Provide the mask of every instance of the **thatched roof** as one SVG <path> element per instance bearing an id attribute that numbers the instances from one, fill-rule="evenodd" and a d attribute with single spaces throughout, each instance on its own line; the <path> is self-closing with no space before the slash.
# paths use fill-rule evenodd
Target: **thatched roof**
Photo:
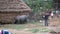
<path id="1" fill-rule="evenodd" d="M 22 1 L 24 0 L 0 0 L 0 11 L 4 11 L 2 12 L 7 11 L 30 11 L 31 9 Z"/>

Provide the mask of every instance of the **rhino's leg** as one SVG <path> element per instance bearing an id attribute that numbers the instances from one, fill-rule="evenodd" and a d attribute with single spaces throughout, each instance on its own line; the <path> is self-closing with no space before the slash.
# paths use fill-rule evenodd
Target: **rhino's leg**
<path id="1" fill-rule="evenodd" d="M 26 18 L 20 20 L 21 22 L 20 23 L 24 24 L 25 22 L 26 24 L 27 20 Z"/>
<path id="2" fill-rule="evenodd" d="M 20 19 L 19 22 L 21 24 L 23 24 L 23 20 Z"/>
<path id="3" fill-rule="evenodd" d="M 14 24 L 17 24 L 18 20 L 16 18 L 14 21 Z"/>

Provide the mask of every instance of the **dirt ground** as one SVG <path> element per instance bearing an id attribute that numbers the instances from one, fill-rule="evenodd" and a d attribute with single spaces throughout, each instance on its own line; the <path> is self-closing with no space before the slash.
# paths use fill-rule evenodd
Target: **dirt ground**
<path id="1" fill-rule="evenodd" d="M 50 20 L 49 21 L 49 26 L 60 26 L 60 18 L 59 18 L 55 16 Z"/>
<path id="2" fill-rule="evenodd" d="M 3 30 L 7 29 L 7 31 L 8 29 L 10 33 L 11 32 L 13 34 L 51 34 L 50 31 L 55 29 L 57 28 L 55 27 L 60 27 L 60 18 L 54 17 L 53 19 L 49 20 L 49 25 L 50 26 L 46 27 L 42 24 L 44 23 L 36 22 L 25 24 L 10 24 L 0 25 L 0 29 Z M 58 30 L 54 30 L 56 31 Z M 53 27 L 52 28 L 52 26 L 53 26 Z"/>
<path id="3" fill-rule="evenodd" d="M 49 33 L 49 30 L 45 27 L 40 24 L 24 24 L 22 25 L 18 24 L 20 25 L 14 24 L 11 24 L 7 25 L 2 25 L 0 26 L 0 30 L 5 30 L 5 29 L 12 33 L 13 34 L 44 34 L 47 33 L 45 34 Z M 46 31 L 45 32 L 45 30 L 46 30 Z"/>

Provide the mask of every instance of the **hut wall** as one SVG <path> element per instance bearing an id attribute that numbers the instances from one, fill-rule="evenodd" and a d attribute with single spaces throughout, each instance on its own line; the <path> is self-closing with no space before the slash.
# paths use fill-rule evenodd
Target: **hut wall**
<path id="1" fill-rule="evenodd" d="M 26 15 L 30 15 L 29 14 L 28 12 L 14 12 L 10 13 L 12 12 L 6 13 L 7 12 L 3 13 L 0 13 L 0 22 L 5 23 L 12 23 L 15 17 L 19 15 L 24 15 L 22 14 Z"/>

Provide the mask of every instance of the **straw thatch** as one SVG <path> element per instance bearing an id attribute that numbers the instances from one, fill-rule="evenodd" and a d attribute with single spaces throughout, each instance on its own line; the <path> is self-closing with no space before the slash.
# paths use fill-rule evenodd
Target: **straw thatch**
<path id="1" fill-rule="evenodd" d="M 14 21 L 14 19 L 16 16 L 24 14 L 25 15 L 29 15 L 29 14 L 31 10 L 23 1 L 24 0 L 0 0 L 0 22 L 5 22 L 5 23 L 9 22 L 9 23 Z"/>
<path id="2" fill-rule="evenodd" d="M 5 11 L 10 11 L 8 12 L 15 11 L 30 11 L 31 9 L 21 0 L 0 0 L 0 11 L 4 12 Z"/>

